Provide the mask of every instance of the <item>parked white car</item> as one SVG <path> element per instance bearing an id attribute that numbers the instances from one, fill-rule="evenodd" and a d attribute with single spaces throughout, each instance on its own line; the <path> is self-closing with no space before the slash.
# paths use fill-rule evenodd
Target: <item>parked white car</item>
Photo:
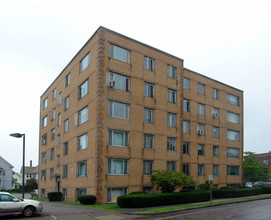
<path id="1" fill-rule="evenodd" d="M 42 212 L 43 208 L 42 204 L 38 201 L 26 199 L 21 199 L 14 196 L 6 192 L 0 192 L 0 214 L 16 213 L 20 213 L 22 214 L 26 217 L 30 217 L 34 215 L 35 213 Z"/>

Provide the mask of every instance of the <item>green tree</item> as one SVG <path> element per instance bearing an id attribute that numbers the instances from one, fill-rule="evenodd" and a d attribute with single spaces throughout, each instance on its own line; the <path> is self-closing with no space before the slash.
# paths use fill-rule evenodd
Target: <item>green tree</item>
<path id="1" fill-rule="evenodd" d="M 154 170 L 152 175 L 151 176 L 151 180 L 152 186 L 156 186 L 157 191 L 158 190 L 160 189 L 162 192 L 163 193 L 168 193 L 173 192 L 179 187 L 195 185 L 196 183 L 193 179 L 193 177 L 188 175 L 181 172 L 172 171 L 164 170 Z"/>
<path id="2" fill-rule="evenodd" d="M 32 178 L 28 180 L 27 181 L 25 186 L 25 190 L 26 192 L 30 192 L 35 189 L 38 189 L 38 185 L 36 179 Z"/>
<path id="3" fill-rule="evenodd" d="M 262 163 L 258 161 L 254 155 L 256 153 L 248 151 L 246 152 L 244 152 L 244 160 L 243 164 L 244 172 L 244 179 L 246 182 L 249 181 L 254 182 L 263 180 L 263 179 L 266 174 L 266 172 Z"/>

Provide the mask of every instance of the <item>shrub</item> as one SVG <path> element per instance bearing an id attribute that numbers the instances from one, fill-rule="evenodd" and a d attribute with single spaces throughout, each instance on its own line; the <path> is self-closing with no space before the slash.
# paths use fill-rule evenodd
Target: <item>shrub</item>
<path id="1" fill-rule="evenodd" d="M 129 195 L 138 194 L 146 194 L 146 192 L 136 191 L 137 192 L 133 192 L 129 193 Z"/>
<path id="2" fill-rule="evenodd" d="M 198 202 L 208 201 L 210 199 L 209 195 L 210 196 L 208 191 L 192 191 L 190 192 L 166 193 L 162 193 L 158 194 L 159 193 L 151 194 L 135 194 L 124 196 L 118 196 L 117 201 L 118 205 L 122 208 L 132 208 L 147 207 L 163 205 L 181 204 L 185 203 Z"/>
<path id="3" fill-rule="evenodd" d="M 49 201 L 62 201 L 62 192 L 48 192 L 47 194 Z"/>
<path id="4" fill-rule="evenodd" d="M 271 185 L 266 185 L 262 187 L 263 191 L 263 194 L 267 194 L 271 193 Z"/>
<path id="5" fill-rule="evenodd" d="M 228 198 L 239 197 L 250 196 L 262 194 L 263 190 L 262 187 L 257 187 L 253 188 L 248 188 L 230 189 L 214 189 L 213 192 L 213 197 L 217 199 L 222 198 Z"/>
<path id="6" fill-rule="evenodd" d="M 92 195 L 81 195 L 83 196 L 79 196 L 78 199 L 81 204 L 90 205 L 95 204 L 96 200 L 96 196 Z"/>

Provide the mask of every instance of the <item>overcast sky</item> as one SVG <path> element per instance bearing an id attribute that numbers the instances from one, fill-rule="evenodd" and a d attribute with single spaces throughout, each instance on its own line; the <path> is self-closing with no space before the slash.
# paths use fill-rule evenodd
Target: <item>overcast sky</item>
<path id="1" fill-rule="evenodd" d="M 185 67 L 232 86 L 244 91 L 244 150 L 259 153 L 268 152 L 271 147 L 269 142 L 271 118 L 271 104 L 269 95 L 271 79 L 271 1 L 267 0 L 203 0 L 175 0 L 145 0 L 129 1 L 125 0 L 69 1 L 48 0 L 44 1 L 0 0 L 0 99 L 1 103 L 0 114 L 0 155 L 13 165 L 15 171 L 19 172 L 22 164 L 22 138 L 14 139 L 8 135 L 15 132 L 26 133 L 26 166 L 33 159 L 33 165 L 38 165 L 39 123 L 40 97 L 62 70 L 100 25 L 157 48 L 183 59 Z"/>

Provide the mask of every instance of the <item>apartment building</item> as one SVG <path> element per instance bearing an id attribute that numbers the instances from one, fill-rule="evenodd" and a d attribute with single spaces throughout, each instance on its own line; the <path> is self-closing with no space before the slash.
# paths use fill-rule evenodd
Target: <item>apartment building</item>
<path id="1" fill-rule="evenodd" d="M 208 175 L 215 171 L 214 184 L 219 187 L 242 183 L 243 121 L 243 92 L 207 77 L 184 68 L 182 59 L 102 27 L 100 27 L 80 50 L 43 94 L 41 98 L 40 113 L 39 176 L 39 191 L 43 197 L 50 191 L 62 191 L 65 200 L 76 201 L 78 196 L 86 194 L 96 195 L 98 203 L 115 202 L 117 197 L 135 191 L 153 192 L 149 177 L 154 169 L 166 169 L 186 172 L 201 183 L 208 179 Z M 214 99 L 213 94 L 219 96 Z"/>

